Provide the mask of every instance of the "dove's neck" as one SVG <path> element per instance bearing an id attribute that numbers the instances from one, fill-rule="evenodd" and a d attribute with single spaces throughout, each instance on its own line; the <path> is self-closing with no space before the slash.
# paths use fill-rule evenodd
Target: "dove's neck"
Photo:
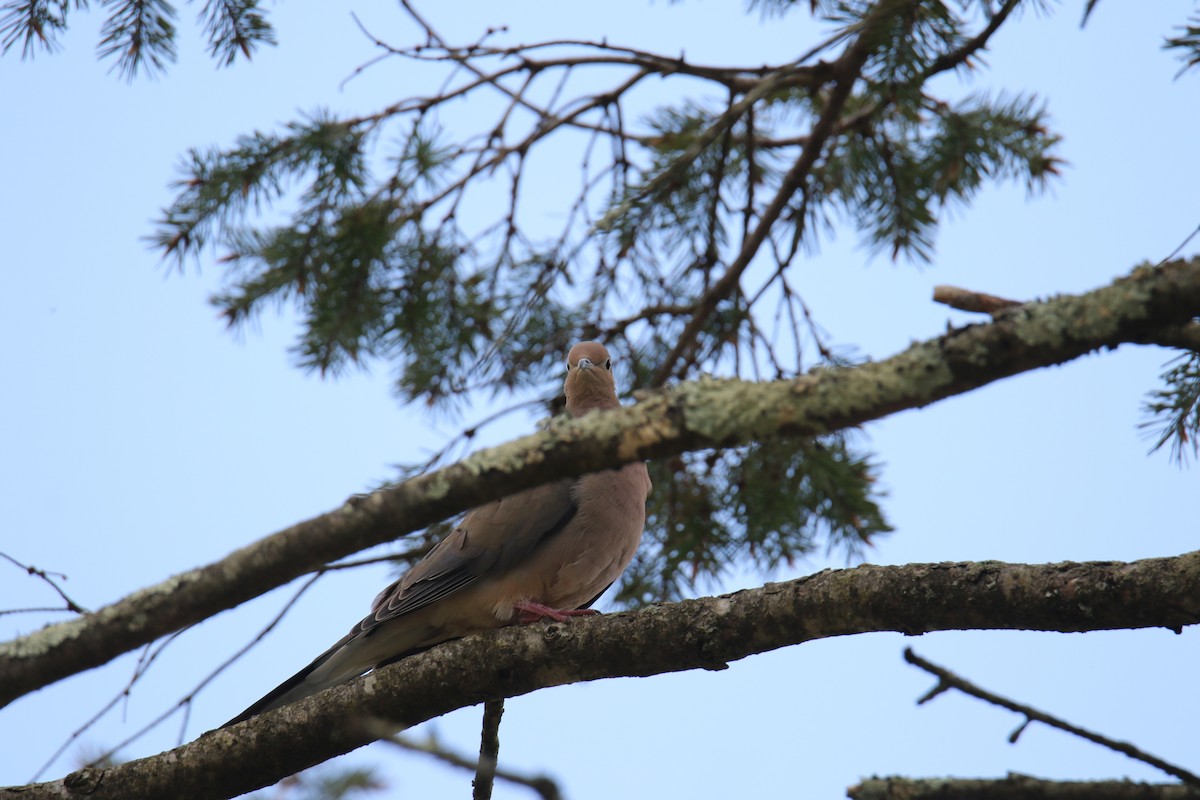
<path id="1" fill-rule="evenodd" d="M 597 391 L 589 392 L 585 391 L 577 395 L 573 393 L 567 400 L 566 406 L 568 413 L 575 417 L 579 417 L 593 410 L 620 408 L 620 401 L 614 394 Z"/>

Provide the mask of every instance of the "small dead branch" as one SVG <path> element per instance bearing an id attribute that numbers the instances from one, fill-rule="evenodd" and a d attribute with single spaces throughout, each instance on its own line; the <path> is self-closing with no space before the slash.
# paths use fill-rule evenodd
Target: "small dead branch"
<path id="1" fill-rule="evenodd" d="M 433 737 L 429 737 L 422 741 L 400 736 L 389 736 L 381 739 L 401 749 L 429 755 L 444 763 L 466 770 L 477 770 L 477 761 L 448 749 Z M 495 777 L 508 782 L 527 787 L 538 793 L 543 800 L 561 800 L 562 794 L 557 785 L 552 779 L 544 775 L 536 776 L 523 775 L 504 768 L 494 768 Z"/>
<path id="2" fill-rule="evenodd" d="M 1009 742 L 1014 743 L 1029 725 L 1036 721 L 1080 737 L 1155 767 L 1179 779 L 1191 787 L 1200 788 L 1200 776 L 1145 752 L 1127 742 L 1120 742 L 1082 728 L 1026 705 L 1020 704 L 990 692 L 969 682 L 946 669 L 936 665 L 916 655 L 910 647 L 904 650 L 905 660 L 937 677 L 939 682 L 917 702 L 922 704 L 949 690 L 954 689 L 1022 715 L 1026 718 L 1009 736 Z"/>
<path id="3" fill-rule="evenodd" d="M 970 312 L 985 313 L 994 316 L 1006 310 L 1023 305 L 1023 301 L 1017 301 L 947 285 L 939 285 L 934 287 L 933 298 L 935 302 L 944 304 L 956 309 Z"/>
<path id="4" fill-rule="evenodd" d="M 494 782 L 497 772 L 499 745 L 499 728 L 504 709 L 504 699 L 485 701 L 483 711 L 480 750 L 475 779 L 473 783 L 473 800 L 491 800 Z"/>
<path id="5" fill-rule="evenodd" d="M 79 614 L 88 614 L 88 610 L 78 604 L 66 594 L 56 581 L 60 580 L 65 582 L 68 578 L 65 574 L 46 571 L 31 565 L 23 564 L 5 553 L 0 552 L 0 557 L 8 561 L 31 576 L 38 577 L 49 585 L 60 597 L 66 604 L 66 611 Z M 22 611 L 26 609 L 15 610 Z"/>

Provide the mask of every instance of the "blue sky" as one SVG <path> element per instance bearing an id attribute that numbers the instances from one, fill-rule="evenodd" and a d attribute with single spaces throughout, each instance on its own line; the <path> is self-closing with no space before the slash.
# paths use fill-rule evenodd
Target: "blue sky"
<path id="1" fill-rule="evenodd" d="M 418 459 L 456 427 L 395 402 L 385 365 L 331 382 L 295 369 L 287 352 L 297 328 L 289 314 L 266 315 L 255 330 L 232 336 L 205 300 L 221 283 L 211 261 L 173 273 L 144 242 L 186 147 L 226 144 L 254 128 L 268 130 L 316 106 L 361 113 L 430 88 L 397 61 L 341 82 L 374 54 L 347 10 L 395 45 L 421 38 L 391 2 L 279 5 L 273 12 L 281 44 L 230 70 L 213 69 L 185 11 L 179 62 L 162 79 L 125 85 L 93 60 L 97 15 L 78 14 L 60 55 L 0 59 L 3 88 L 0 305 L 6 379 L 0 399 L 0 552 L 70 576 L 65 588 L 92 609 L 327 509 L 390 476 L 390 464 Z M 1004 739 L 1019 720 L 1006 712 L 952 694 L 915 708 L 931 679 L 901 661 L 904 645 L 986 686 L 1196 769 L 1193 742 L 1200 700 L 1190 691 L 1200 638 L 1191 630 L 1087 634 L 945 633 L 911 639 L 885 634 L 826 640 L 746 660 L 721 673 L 692 673 L 564 687 L 510 701 L 502 732 L 502 761 L 511 767 L 553 774 L 573 800 L 668 793 L 703 798 L 745 794 L 833 796 L 868 774 L 1000 776 L 1011 770 L 1048 777 L 1162 779 L 1152 769 L 1035 725 L 1012 747 Z M 877 359 L 973 318 L 930 302 L 932 287 L 943 282 L 1021 299 L 1084 291 L 1168 253 L 1200 223 L 1200 159 L 1194 137 L 1200 76 L 1175 77 L 1179 63 L 1158 44 L 1190 11 L 1190 3 L 1132 4 L 1107 1 L 1082 31 L 1078 1 L 1006 25 L 973 82 L 947 78 L 945 91 L 1034 91 L 1046 100 L 1069 166 L 1049 194 L 1029 198 L 1022 186 L 989 187 L 943 225 L 933 264 L 920 268 L 871 257 L 847 230 L 795 269 L 807 303 L 836 340 Z M 869 425 L 866 440 L 883 461 L 887 511 L 897 530 L 870 554 L 875 563 L 992 559 L 1029 562 L 1157 557 L 1195 548 L 1199 504 L 1195 471 L 1180 471 L 1138 433 L 1139 407 L 1168 354 L 1126 346 Z M 784 60 L 818 30 L 804 14 L 764 21 L 733 3 L 450 4 L 422 9 L 452 40 L 467 41 L 491 24 L 508 24 L 510 41 L 591 36 L 725 64 Z M 186 739 L 222 722 L 320 652 L 361 617 L 388 574 L 381 568 L 331 576 L 306 595 L 274 636 L 204 691 L 191 713 Z M 294 589 L 287 587 L 192 630 L 165 651 L 125 703 L 77 740 L 44 777 L 71 770 L 81 749 L 115 744 L 174 703 L 271 617 Z M 0 784 L 22 783 L 130 678 L 138 655 L 51 686 L 0 711 Z M 379 764 L 397 791 L 467 796 L 470 776 L 374 746 L 349 758 Z M 55 604 L 52 592 L 0 563 L 0 609 Z M 477 748 L 478 709 L 467 709 L 425 727 L 466 753 Z M 725 589 L 791 577 L 828 566 L 814 559 L 768 577 L 731 569 Z M 179 718 L 121 751 L 134 758 L 175 744 Z M 0 636 L 7 639 L 60 616 L 3 615 Z M 533 420 L 515 418 L 488 443 L 529 431 Z M 501 785 L 496 797 L 529 796 Z"/>

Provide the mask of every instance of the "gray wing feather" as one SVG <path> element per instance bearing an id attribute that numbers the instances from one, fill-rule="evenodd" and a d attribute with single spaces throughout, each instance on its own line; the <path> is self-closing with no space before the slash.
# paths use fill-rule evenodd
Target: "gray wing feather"
<path id="1" fill-rule="evenodd" d="M 453 531 L 405 574 L 375 598 L 371 614 L 360 623 L 359 630 L 365 633 L 383 623 L 414 612 L 446 597 L 476 582 L 483 576 L 503 570 L 524 558 L 542 542 L 562 529 L 574 516 L 578 508 L 575 488 L 579 480 L 572 478 L 528 490 L 472 510 Z"/>

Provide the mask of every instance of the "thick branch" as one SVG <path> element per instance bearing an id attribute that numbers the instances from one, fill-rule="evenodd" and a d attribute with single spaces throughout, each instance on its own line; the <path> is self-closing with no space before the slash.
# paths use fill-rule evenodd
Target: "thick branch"
<path id="1" fill-rule="evenodd" d="M 934 286 L 933 301 L 959 310 L 976 313 L 985 313 L 994 317 L 1005 314 L 1013 308 L 1023 305 L 1024 301 L 1010 299 L 948 285 Z M 1163 327 L 1154 331 L 1139 342 L 1143 344 L 1154 344 L 1163 346 L 1200 352 L 1200 322 L 1193 321 L 1180 325 Z"/>
<path id="2" fill-rule="evenodd" d="M 1200 322 L 1191 322 L 1186 324 L 1175 326 L 1168 326 L 1155 331 L 1142 342 L 1152 344 L 1200 352 Z"/>
<path id="3" fill-rule="evenodd" d="M 1078 782 L 1050 781 L 1022 775 L 1011 775 L 1002 779 L 956 779 L 952 778 L 916 779 L 900 777 L 871 778 L 847 789 L 847 795 L 854 800 L 1183 800 L 1196 797 L 1187 787 L 1176 784 L 1152 784 L 1123 781 L 1098 781 Z"/>
<path id="4" fill-rule="evenodd" d="M 1175 557 L 1136 561 L 1025 565 L 994 562 L 869 566 L 833 571 L 728 595 L 657 606 L 635 613 L 606 615 L 564 624 L 541 624 L 503 629 L 451 642 L 379 670 L 353 682 L 226 729 L 217 730 L 172 751 L 107 769 L 84 770 L 50 783 L 0 790 L 0 796 L 35 800 L 88 795 L 93 800 L 173 797 L 222 798 L 249 791 L 378 738 L 380 717 L 410 726 L 460 708 L 497 698 L 518 696 L 546 687 L 619 676 L 647 676 L 699 668 L 719 671 L 734 659 L 822 638 L 867 632 L 892 631 L 913 635 L 936 630 L 1013 629 L 1069 632 L 1148 627 L 1180 628 L 1200 621 L 1200 555 L 1199 551 Z"/>
<path id="5" fill-rule="evenodd" d="M 851 368 L 818 370 L 794 380 L 762 383 L 711 379 L 682 384 L 651 394 L 636 406 L 573 420 L 557 420 L 544 431 L 476 454 L 452 466 L 346 503 L 343 507 L 278 532 L 209 565 L 176 576 L 83 617 L 54 625 L 0 646 L 0 704 L 74 673 L 99 665 L 144 643 L 241 603 L 332 561 L 426 526 L 460 511 L 551 479 L 689 451 L 731 447 L 768 437 L 813 435 L 854 426 L 969 391 L 1011 375 L 1068 361 L 1100 348 L 1150 340 L 1163 327 L 1180 324 L 1200 314 L 1200 257 L 1136 271 L 1092 293 L 1028 303 L 1000 320 L 955 330 L 914 346 L 888 359 Z"/>

